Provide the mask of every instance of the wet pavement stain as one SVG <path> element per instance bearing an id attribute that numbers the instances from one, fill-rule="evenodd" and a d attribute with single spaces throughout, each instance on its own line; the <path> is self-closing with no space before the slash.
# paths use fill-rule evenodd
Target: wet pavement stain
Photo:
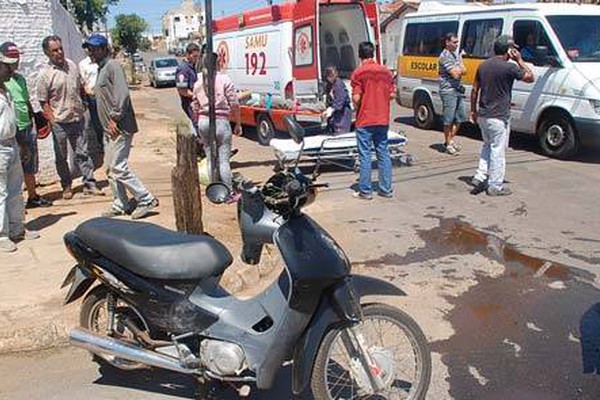
<path id="1" fill-rule="evenodd" d="M 388 254 L 380 258 L 363 262 L 365 266 L 379 268 L 417 263 L 440 266 L 443 262 L 440 258 L 452 259 L 458 256 L 479 253 L 504 265 L 506 270 L 500 277 L 491 277 L 482 272 L 476 272 L 476 284 L 460 296 L 447 296 L 446 300 L 454 307 L 444 316 L 456 333 L 447 340 L 430 343 L 432 351 L 440 354 L 449 374 L 450 395 L 452 399 L 517 400 L 600 399 L 600 376 L 583 373 L 585 363 L 587 372 L 600 371 L 600 291 L 590 283 L 596 277 L 589 272 L 525 254 L 496 235 L 479 231 L 469 224 L 458 219 L 447 219 L 431 216 L 439 220 L 439 226 L 417 232 L 425 244 L 420 248 L 412 248 L 404 255 Z M 455 280 L 447 266 L 443 271 L 449 284 Z M 427 285 L 426 281 L 415 285 Z"/>

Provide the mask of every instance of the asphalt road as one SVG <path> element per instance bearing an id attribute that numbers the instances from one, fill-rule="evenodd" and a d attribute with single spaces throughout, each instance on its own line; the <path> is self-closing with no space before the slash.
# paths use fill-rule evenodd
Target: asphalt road
<path id="1" fill-rule="evenodd" d="M 386 300 L 410 313 L 424 330 L 432 349 L 433 373 L 428 399 L 512 399 L 516 400 L 581 399 L 600 399 L 600 378 L 591 372 L 600 371 L 600 293 L 597 275 L 600 261 L 599 150 L 589 148 L 573 160 L 560 161 L 541 156 L 534 138 L 513 133 L 508 154 L 507 178 L 515 194 L 506 198 L 489 198 L 485 194 L 471 195 L 465 181 L 474 171 L 480 142 L 476 134 L 466 133 L 459 139 L 465 148 L 458 158 L 440 153 L 441 131 L 419 131 L 410 125 L 410 110 L 394 109 L 395 128 L 405 131 L 410 139 L 406 150 L 417 156 L 417 165 L 394 169 L 395 196 L 391 201 L 378 198 L 367 204 L 350 197 L 355 178 L 352 172 L 327 167 L 319 179 L 331 185 L 306 212 L 325 226 L 346 250 L 356 272 L 380 277 L 401 286 L 409 295 L 404 298 Z M 0 358 L 0 398 L 13 399 L 153 399 L 192 398 L 194 384 L 190 379 L 166 372 L 121 373 L 97 367 L 82 350 L 65 349 L 57 351 Z M 180 114 L 174 88 L 156 89 L 156 111 L 175 116 Z M 282 372 L 273 391 L 253 394 L 254 399 L 290 399 L 289 371 Z M 235 143 L 243 155 L 258 149 L 250 131 Z M 247 161 L 239 160 L 232 163 L 237 170 L 260 164 L 260 160 Z M 238 398 L 234 392 L 226 391 L 222 399 Z M 261 173 L 267 177 L 270 169 L 267 162 Z"/>

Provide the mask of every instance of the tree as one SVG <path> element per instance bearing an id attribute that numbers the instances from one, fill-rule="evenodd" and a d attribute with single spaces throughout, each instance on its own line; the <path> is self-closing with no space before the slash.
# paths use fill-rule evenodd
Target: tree
<path id="1" fill-rule="evenodd" d="M 139 49 L 143 39 L 142 33 L 147 30 L 148 26 L 147 22 L 137 14 L 128 14 L 130 15 L 120 14 L 115 17 L 115 26 L 111 32 L 113 41 L 119 45 L 132 55 Z"/>
<path id="2" fill-rule="evenodd" d="M 105 23 L 109 6 L 116 5 L 120 0 L 60 0 L 61 5 L 72 14 L 76 22 L 82 30 L 87 28 L 87 32 L 91 32 L 93 29 L 93 25 L 101 21 Z"/>

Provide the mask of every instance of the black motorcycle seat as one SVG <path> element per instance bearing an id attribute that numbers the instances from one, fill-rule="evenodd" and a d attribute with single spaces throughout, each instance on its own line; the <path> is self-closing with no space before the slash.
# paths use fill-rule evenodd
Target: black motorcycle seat
<path id="1" fill-rule="evenodd" d="M 233 261 L 232 254 L 219 242 L 210 236 L 179 233 L 150 223 L 128 221 L 108 218 L 94 218 L 79 225 L 75 231 L 76 235 L 88 246 L 97 251 L 105 257 L 131 272 L 145 278 L 167 280 L 199 280 L 222 274 Z"/>

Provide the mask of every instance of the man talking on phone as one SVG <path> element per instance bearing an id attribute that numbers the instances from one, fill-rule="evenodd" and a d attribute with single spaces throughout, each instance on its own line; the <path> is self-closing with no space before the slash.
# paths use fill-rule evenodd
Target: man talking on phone
<path id="1" fill-rule="evenodd" d="M 504 185 L 505 167 L 506 162 L 505 156 L 510 130 L 510 112 L 512 88 L 515 80 L 520 80 L 527 83 L 534 83 L 534 76 L 531 70 L 524 62 L 511 35 L 500 35 L 494 43 L 494 50 L 495 56 L 485 61 L 478 67 L 471 95 L 471 121 L 478 124 L 481 129 L 483 141 L 478 168 L 471 182 L 477 193 L 485 188 L 488 196 L 504 196 L 509 195 L 513 192 Z"/>

